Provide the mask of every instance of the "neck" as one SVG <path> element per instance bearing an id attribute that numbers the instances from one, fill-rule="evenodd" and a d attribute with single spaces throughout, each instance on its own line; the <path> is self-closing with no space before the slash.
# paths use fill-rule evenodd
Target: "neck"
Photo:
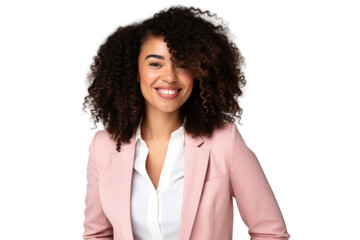
<path id="1" fill-rule="evenodd" d="M 169 140 L 172 132 L 176 130 L 181 126 L 181 122 L 179 118 L 179 111 L 171 113 L 162 113 L 156 112 L 158 113 L 151 112 L 153 113 L 145 112 L 145 114 L 141 126 L 141 134 L 144 141 L 158 141 L 160 142 Z"/>

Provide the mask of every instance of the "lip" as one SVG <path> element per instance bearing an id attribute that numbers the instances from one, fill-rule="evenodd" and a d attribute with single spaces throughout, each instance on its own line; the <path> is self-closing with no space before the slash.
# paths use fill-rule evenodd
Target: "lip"
<path id="1" fill-rule="evenodd" d="M 172 99 L 176 98 L 179 94 L 181 90 L 180 88 L 176 88 L 172 87 L 173 88 L 158 87 L 160 88 L 155 88 L 155 90 L 159 96 L 165 99 Z M 178 91 L 174 94 L 165 94 L 160 92 L 159 89 L 174 90 L 180 90 Z"/>
<path id="2" fill-rule="evenodd" d="M 155 88 L 156 90 L 159 89 L 174 90 L 178 90 L 182 88 L 170 86 L 160 86 L 162 87 L 157 87 Z"/>

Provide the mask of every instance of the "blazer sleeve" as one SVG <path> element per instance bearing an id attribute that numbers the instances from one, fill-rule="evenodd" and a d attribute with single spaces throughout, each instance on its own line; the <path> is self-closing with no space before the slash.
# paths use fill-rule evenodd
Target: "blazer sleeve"
<path id="1" fill-rule="evenodd" d="M 230 182 L 232 194 L 235 197 L 240 214 L 243 221 L 249 230 L 248 232 L 252 240 L 286 240 L 290 238 L 281 212 L 272 190 L 267 180 L 260 164 L 255 154 L 246 145 L 235 124 L 232 124 L 230 146 Z"/>
<path id="2" fill-rule="evenodd" d="M 96 132 L 93 137 L 91 143 L 89 147 L 89 154 L 87 170 L 87 190 L 85 200 L 85 204 L 86 206 L 84 211 L 85 217 L 84 224 L 84 230 L 83 239 L 88 240 L 108 240 L 113 239 L 113 229 L 111 224 L 104 213 L 101 205 L 98 185 L 99 175 L 95 157 L 95 147 L 96 137 L 99 132 Z"/>

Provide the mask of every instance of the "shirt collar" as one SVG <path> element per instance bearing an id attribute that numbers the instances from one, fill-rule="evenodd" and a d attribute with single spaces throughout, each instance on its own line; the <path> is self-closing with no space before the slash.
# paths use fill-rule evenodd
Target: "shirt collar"
<path id="1" fill-rule="evenodd" d="M 184 128 L 182 124 L 179 128 L 171 133 L 170 139 L 175 138 L 184 134 Z M 135 139 L 135 143 L 139 142 L 137 141 L 139 140 L 143 140 L 141 136 L 141 124 L 143 119 L 142 118 L 137 128 Z"/>

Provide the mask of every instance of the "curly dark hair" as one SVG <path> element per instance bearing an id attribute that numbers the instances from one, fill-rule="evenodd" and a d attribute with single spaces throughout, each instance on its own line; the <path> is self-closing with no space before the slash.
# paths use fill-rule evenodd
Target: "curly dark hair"
<path id="1" fill-rule="evenodd" d="M 194 75 L 194 83 L 192 92 L 189 98 L 180 108 L 180 120 L 184 125 L 185 130 L 193 136 L 211 136 L 215 128 L 222 127 L 225 122 L 234 122 L 236 117 L 240 120 L 243 109 L 238 104 L 237 97 L 242 95 L 242 88 L 246 83 L 245 76 L 241 70 L 244 63 L 244 59 L 236 45 L 227 37 L 229 30 L 222 22 L 216 25 L 214 20 L 222 19 L 208 11 L 203 11 L 198 8 L 179 6 L 173 6 L 157 13 L 151 18 L 125 26 L 120 27 L 106 39 L 97 52 L 87 77 L 89 83 L 88 94 L 84 99 L 83 110 L 88 106 L 95 124 L 101 120 L 107 131 L 117 143 L 116 150 L 120 152 L 122 142 L 129 142 L 143 116 L 145 109 L 145 101 L 140 90 L 140 86 L 137 81 L 138 69 L 138 58 L 142 44 L 151 36 L 163 36 L 171 55 L 171 62 L 181 62 Z"/>

